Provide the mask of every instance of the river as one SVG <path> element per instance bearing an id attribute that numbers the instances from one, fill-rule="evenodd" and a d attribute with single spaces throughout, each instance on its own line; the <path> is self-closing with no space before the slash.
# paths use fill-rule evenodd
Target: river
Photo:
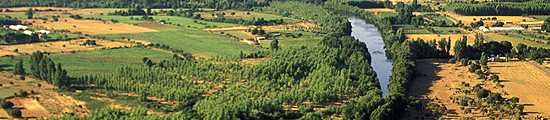
<path id="1" fill-rule="evenodd" d="M 366 44 L 369 52 L 371 56 L 371 65 L 376 73 L 377 73 L 377 77 L 379 81 L 383 95 L 386 96 L 388 93 L 388 89 L 389 79 L 391 75 L 392 67 L 392 62 L 388 58 L 385 51 L 384 47 L 384 43 L 381 34 L 378 30 L 376 26 L 367 23 L 362 19 L 355 17 L 351 17 L 348 19 L 351 23 L 352 27 L 352 31 L 351 36 Z"/>

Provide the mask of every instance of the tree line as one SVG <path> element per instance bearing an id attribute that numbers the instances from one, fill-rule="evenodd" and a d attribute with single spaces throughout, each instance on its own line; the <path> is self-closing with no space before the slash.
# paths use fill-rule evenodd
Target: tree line
<path id="1" fill-rule="evenodd" d="M 472 4 L 466 3 L 454 3 L 448 6 L 450 9 L 455 12 L 462 15 L 473 15 L 480 16 L 501 15 L 511 15 L 509 16 L 516 15 L 514 16 L 523 15 L 550 15 L 550 3 L 546 2 L 523 2 L 519 3 L 501 2 L 493 2 L 489 3 Z"/>

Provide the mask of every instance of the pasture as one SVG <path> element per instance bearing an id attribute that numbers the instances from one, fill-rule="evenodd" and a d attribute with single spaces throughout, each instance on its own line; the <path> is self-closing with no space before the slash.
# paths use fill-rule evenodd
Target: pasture
<path id="1" fill-rule="evenodd" d="M 70 76 L 74 76 L 85 75 L 95 73 L 106 73 L 115 71 L 118 68 L 127 65 L 142 65 L 143 63 L 142 58 L 146 57 L 151 58 L 153 62 L 158 63 L 160 60 L 173 58 L 171 54 L 165 52 L 152 50 L 144 48 L 121 48 L 119 49 L 100 50 L 94 51 L 84 52 L 80 52 L 68 54 L 51 54 L 50 57 L 55 61 L 62 64 L 63 68 L 67 70 Z M 24 59 L 25 64 L 25 68 L 29 68 L 30 64 L 29 56 L 17 56 L 14 58 L 0 58 L 0 62 L 5 63 L 10 63 L 9 67 L 3 69 L 11 69 L 11 68 L 17 59 Z"/>
<path id="2" fill-rule="evenodd" d="M 254 50 L 254 47 L 246 44 L 247 43 L 241 43 L 237 40 L 233 39 L 221 34 L 215 33 L 211 33 L 200 30 L 191 29 L 183 28 L 177 28 L 179 29 L 162 30 L 158 32 L 154 32 L 135 34 L 123 34 L 101 35 L 109 39 L 114 39 L 127 38 L 141 40 L 149 42 L 162 44 L 167 45 L 173 48 L 179 49 L 188 52 L 195 54 L 193 55 L 206 56 L 235 56 L 239 55 L 240 51 L 247 52 Z"/>

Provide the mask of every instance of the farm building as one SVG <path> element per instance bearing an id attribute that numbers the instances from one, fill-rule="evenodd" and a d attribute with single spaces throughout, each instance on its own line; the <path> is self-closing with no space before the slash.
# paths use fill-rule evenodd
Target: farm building
<path id="1" fill-rule="evenodd" d="M 28 29 L 28 27 L 23 25 L 12 25 L 8 26 L 9 29 L 16 30 L 24 30 Z"/>
<path id="2" fill-rule="evenodd" d="M 492 31 L 510 31 L 521 30 L 525 30 L 525 28 L 521 27 L 490 27 L 489 30 Z"/>

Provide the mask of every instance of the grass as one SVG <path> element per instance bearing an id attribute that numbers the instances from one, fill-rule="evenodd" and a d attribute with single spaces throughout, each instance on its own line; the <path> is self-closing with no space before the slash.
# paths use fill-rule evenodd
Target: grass
<path id="1" fill-rule="evenodd" d="M 322 40 L 321 36 L 314 34 L 316 33 L 304 32 L 298 32 L 303 34 L 301 35 L 303 36 L 296 37 L 286 36 L 282 35 L 282 36 L 275 38 L 279 40 L 279 45 L 284 48 L 293 47 L 309 46 L 313 46 L 318 45 L 318 42 Z M 272 41 L 270 40 L 264 40 L 266 41 L 261 41 L 260 44 L 263 48 L 269 48 L 271 44 Z"/>
<path id="2" fill-rule="evenodd" d="M 546 15 L 537 15 L 533 16 L 529 16 L 531 17 L 538 20 L 544 20 L 550 17 L 550 16 Z"/>
<path id="3" fill-rule="evenodd" d="M 402 29 L 405 34 L 431 34 L 433 33 L 428 30 L 424 28 L 420 28 L 416 26 L 410 25 L 399 25 L 398 27 Z"/>
<path id="4" fill-rule="evenodd" d="M 463 33 L 461 29 L 462 28 L 456 27 L 431 27 L 434 31 L 435 33 L 440 34 L 459 34 Z"/>
<path id="5" fill-rule="evenodd" d="M 201 30 L 197 30 L 185 28 L 176 28 L 178 29 L 164 30 L 159 32 L 155 32 L 134 34 L 125 34 L 103 35 L 108 39 L 128 38 L 140 40 L 167 45 L 171 47 L 193 53 L 194 54 L 210 56 L 235 56 L 239 55 L 240 51 L 247 52 L 253 50 L 253 46 L 247 45 L 246 43 L 242 43 L 237 40 L 228 37 L 224 35 L 213 33 L 206 32 Z"/>
<path id="6" fill-rule="evenodd" d="M 142 64 L 142 58 L 147 57 L 151 59 L 155 62 L 159 62 L 159 61 L 164 59 L 168 59 L 172 57 L 172 55 L 164 52 L 158 51 L 154 51 L 149 49 L 141 48 L 124 48 L 120 49 L 100 50 L 98 51 L 82 52 L 71 54 L 53 54 L 49 56 L 57 63 L 61 63 L 63 67 L 67 70 L 70 76 L 80 75 L 84 75 L 92 73 L 101 73 L 113 72 L 118 68 L 127 65 L 137 65 Z M 16 59 L 24 59 L 25 63 L 24 62 L 27 72 L 30 65 L 30 56 L 18 56 L 14 59 L 6 58 L 0 58 L 0 63 L 11 63 L 8 69 L 11 69 Z"/>
<path id="7" fill-rule="evenodd" d="M 201 29 L 209 27 L 226 27 L 237 26 L 239 25 L 227 23 L 213 22 L 212 22 L 201 20 L 177 16 L 152 16 L 154 20 L 158 22 L 163 21 L 176 25 L 187 26 L 192 28 Z M 88 16 L 84 16 L 82 17 L 89 18 L 99 18 L 105 20 L 115 20 L 119 22 L 131 24 L 137 24 L 147 22 L 147 21 L 140 20 L 136 19 L 130 19 L 133 18 L 142 18 L 142 16 L 127 16 L 107 15 L 92 15 Z"/>

